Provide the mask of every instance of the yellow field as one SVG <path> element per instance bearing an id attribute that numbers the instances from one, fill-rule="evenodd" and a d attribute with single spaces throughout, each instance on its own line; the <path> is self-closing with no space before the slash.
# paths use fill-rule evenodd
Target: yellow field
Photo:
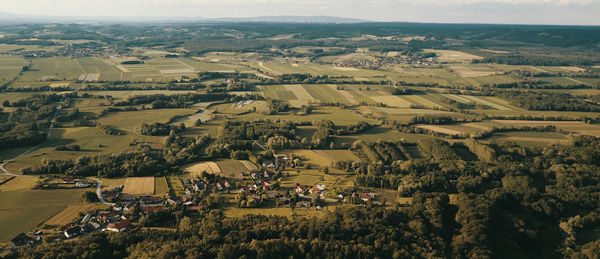
<path id="1" fill-rule="evenodd" d="M 125 185 L 126 179 L 124 178 L 118 178 L 114 179 L 101 179 L 102 183 L 102 188 L 106 190 L 113 189 L 120 186 Z"/>
<path id="2" fill-rule="evenodd" d="M 482 57 L 474 55 L 459 51 L 447 50 L 424 49 L 425 52 L 431 52 L 436 53 L 438 61 L 442 62 L 455 63 L 471 63 L 472 60 L 477 59 L 481 59 Z"/>
<path id="3" fill-rule="evenodd" d="M 345 90 L 337 90 L 337 86 L 335 85 L 329 85 L 329 87 L 336 91 L 346 98 L 351 105 L 358 105 L 359 103 L 351 93 Z"/>
<path id="4" fill-rule="evenodd" d="M 131 177 L 126 179 L 125 186 L 123 192 L 123 193 L 139 195 L 150 195 L 154 193 L 154 177 Z"/>
<path id="5" fill-rule="evenodd" d="M 78 205 L 72 204 L 74 205 L 69 205 L 64 209 L 60 212 L 45 222 L 46 225 L 57 225 L 61 226 L 70 223 L 75 219 L 79 217 L 79 214 L 83 212 L 83 213 L 91 211 L 98 209 L 102 209 L 106 208 L 106 205 L 100 204 L 84 204 Z"/>
<path id="6" fill-rule="evenodd" d="M 255 164 L 250 161 L 244 160 L 239 161 L 249 170 L 255 170 L 259 168 L 255 165 Z"/>
<path id="7" fill-rule="evenodd" d="M 0 185 L 0 191 L 8 191 L 23 190 L 30 189 L 34 187 L 38 179 L 35 177 L 16 177 L 16 178 L 9 181 L 4 184 Z"/>
<path id="8" fill-rule="evenodd" d="M 201 172 L 206 171 L 207 173 L 214 174 L 218 174 L 222 173 L 218 165 L 214 162 L 199 162 L 201 163 L 196 163 L 184 166 L 182 169 L 184 171 L 191 174 L 193 176 L 197 176 L 201 174 Z"/>
<path id="9" fill-rule="evenodd" d="M 388 106 L 396 107 L 401 108 L 409 108 L 413 103 L 406 100 L 398 96 L 388 95 L 384 95 L 386 96 L 371 96 L 370 98 L 374 100 L 374 101 L 378 103 L 382 103 Z"/>

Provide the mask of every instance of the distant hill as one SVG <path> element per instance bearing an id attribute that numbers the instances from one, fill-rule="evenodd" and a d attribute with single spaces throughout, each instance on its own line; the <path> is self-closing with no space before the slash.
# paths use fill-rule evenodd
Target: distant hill
<path id="1" fill-rule="evenodd" d="M 365 20 L 350 18 L 337 17 L 325 16 L 259 16 L 261 17 L 238 18 L 225 18 L 207 19 L 211 21 L 234 22 L 261 22 L 284 23 L 353 23 L 370 22 Z"/>
<path id="2" fill-rule="evenodd" d="M 352 23 L 369 22 L 366 20 L 350 18 L 323 16 L 265 16 L 257 17 L 237 18 L 233 17 L 227 18 L 212 18 L 190 17 L 171 17 L 145 16 L 135 17 L 131 16 L 125 17 L 104 17 L 82 16 L 39 16 L 23 15 L 0 12 L 0 22 L 5 23 L 28 23 L 51 22 L 62 23 L 85 22 L 104 22 L 108 23 L 123 22 L 205 22 L 209 23 L 214 22 L 255 22 L 278 23 Z"/>

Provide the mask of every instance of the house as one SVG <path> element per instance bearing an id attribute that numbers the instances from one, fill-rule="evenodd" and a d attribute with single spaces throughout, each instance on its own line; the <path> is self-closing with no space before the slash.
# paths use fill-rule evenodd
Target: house
<path id="1" fill-rule="evenodd" d="M 198 192 L 204 189 L 205 187 L 205 185 L 204 184 L 199 182 L 200 183 L 195 183 L 193 186 L 194 190 L 197 192 Z"/>
<path id="2" fill-rule="evenodd" d="M 98 229 L 102 226 L 100 224 L 93 222 L 89 224 L 95 228 L 93 229 Z"/>
<path id="3" fill-rule="evenodd" d="M 314 187 L 310 189 L 309 192 L 313 194 L 317 194 L 321 193 L 322 190 L 321 189 L 317 187 Z"/>
<path id="4" fill-rule="evenodd" d="M 264 181 L 261 182 L 261 183 L 263 187 L 263 188 L 267 189 L 271 189 L 272 188 L 272 184 L 268 182 Z"/>
<path id="5" fill-rule="evenodd" d="M 264 168 L 275 168 L 275 166 L 272 161 L 263 161 L 262 166 Z"/>
<path id="6" fill-rule="evenodd" d="M 204 209 L 204 206 L 202 204 L 198 204 L 200 205 L 188 207 L 188 210 L 191 211 L 199 211 Z"/>
<path id="7" fill-rule="evenodd" d="M 296 192 L 299 193 L 303 193 L 307 191 L 308 189 L 309 188 L 303 185 L 299 185 L 299 183 L 295 189 Z"/>
<path id="8" fill-rule="evenodd" d="M 128 201 L 134 201 L 136 200 L 136 196 L 135 195 L 125 194 L 123 196 L 123 200 Z"/>
<path id="9" fill-rule="evenodd" d="M 296 208 L 307 208 L 311 206 L 311 202 L 307 201 L 300 201 L 296 203 Z"/>
<path id="10" fill-rule="evenodd" d="M 73 224 L 71 223 L 67 223 L 69 224 L 66 224 L 60 227 L 59 229 L 60 231 L 64 231 L 69 228 L 73 226 Z"/>
<path id="11" fill-rule="evenodd" d="M 136 203 L 135 201 L 132 201 L 123 206 L 123 210 L 126 211 L 128 211 L 134 207 L 135 207 Z"/>
<path id="12" fill-rule="evenodd" d="M 159 211 L 165 210 L 167 209 L 163 206 L 157 206 L 155 207 L 147 207 L 142 209 L 144 213 L 147 213 Z"/>
<path id="13" fill-rule="evenodd" d="M 284 204 L 289 204 L 291 200 L 290 198 L 286 197 L 279 197 L 278 199 L 279 203 Z"/>
<path id="14" fill-rule="evenodd" d="M 365 201 L 366 202 L 370 201 L 370 200 L 374 199 L 375 195 L 374 193 L 360 193 L 359 195 L 361 200 Z"/>
<path id="15" fill-rule="evenodd" d="M 276 194 L 272 192 L 267 192 L 266 194 L 265 192 L 266 198 L 267 196 L 267 199 L 271 200 L 275 200 L 276 198 Z"/>
<path id="16" fill-rule="evenodd" d="M 81 228 L 78 226 L 74 226 L 69 228 L 64 231 L 64 235 L 68 238 L 72 238 L 79 235 L 81 232 Z"/>
<path id="17" fill-rule="evenodd" d="M 62 178 L 63 183 L 68 184 L 73 184 L 75 180 L 75 178 L 71 177 L 66 177 Z"/>
<path id="18" fill-rule="evenodd" d="M 154 196 L 142 196 L 140 200 L 142 204 L 156 204 L 161 203 L 162 199 L 162 198 Z"/>
<path id="19" fill-rule="evenodd" d="M 30 245 L 37 243 L 41 241 L 41 237 L 38 236 L 28 235 L 24 233 L 21 233 L 14 238 L 9 241 L 8 243 L 8 247 L 14 248 L 23 246 Z"/>
<path id="20" fill-rule="evenodd" d="M 124 221 L 117 223 L 112 223 L 107 226 L 107 230 L 115 232 L 122 232 L 128 230 L 132 225 L 130 221 L 128 220 L 124 220 Z"/>
<path id="21" fill-rule="evenodd" d="M 75 186 L 78 188 L 86 188 L 90 186 L 91 185 L 87 182 L 83 181 L 77 181 L 76 183 L 75 181 Z"/>
<path id="22" fill-rule="evenodd" d="M 82 232 L 89 233 L 90 233 L 97 229 L 91 224 L 87 224 L 81 228 Z"/>

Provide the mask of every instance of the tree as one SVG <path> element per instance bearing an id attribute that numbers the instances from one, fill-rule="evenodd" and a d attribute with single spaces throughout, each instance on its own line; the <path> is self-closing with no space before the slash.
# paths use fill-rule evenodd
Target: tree
<path id="1" fill-rule="evenodd" d="M 96 193 L 91 191 L 86 191 L 82 196 L 82 197 L 85 202 L 94 203 L 99 201 L 98 197 Z"/>
<path id="2" fill-rule="evenodd" d="M 181 231 L 188 231 L 192 229 L 192 223 L 190 218 L 186 216 L 185 216 L 180 220 L 178 228 Z"/>

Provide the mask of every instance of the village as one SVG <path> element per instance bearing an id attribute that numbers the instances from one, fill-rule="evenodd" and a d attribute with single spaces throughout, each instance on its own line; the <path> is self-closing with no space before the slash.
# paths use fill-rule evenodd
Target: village
<path id="1" fill-rule="evenodd" d="M 166 196 L 125 194 L 123 185 L 112 188 L 104 188 L 99 180 L 79 177 L 46 177 L 39 180 L 36 188 L 44 189 L 97 188 L 97 192 L 88 192 L 89 196 L 83 198 L 107 205 L 104 209 L 99 209 L 85 213 L 80 213 L 79 217 L 71 222 L 52 229 L 35 229 L 19 234 L 8 242 L 6 248 L 12 249 L 41 244 L 45 242 L 59 242 L 85 236 L 98 231 L 123 232 L 136 228 L 152 229 L 149 223 L 155 218 L 160 219 L 162 215 L 178 211 L 185 211 L 186 215 L 198 215 L 214 209 L 221 209 L 226 206 L 232 206 L 240 208 L 290 208 L 292 215 L 296 209 L 305 210 L 310 209 L 321 210 L 328 206 L 345 203 L 365 205 L 374 202 L 376 193 L 370 193 L 331 191 L 323 184 L 312 185 L 297 183 L 291 188 L 283 188 L 280 181 L 284 177 L 282 169 L 291 167 L 294 162 L 300 163 L 298 158 L 289 154 L 275 154 L 273 160 L 264 160 L 259 169 L 237 172 L 237 177 L 229 178 L 204 172 L 194 178 L 182 179 L 183 191 L 180 195 L 172 191 Z"/>

